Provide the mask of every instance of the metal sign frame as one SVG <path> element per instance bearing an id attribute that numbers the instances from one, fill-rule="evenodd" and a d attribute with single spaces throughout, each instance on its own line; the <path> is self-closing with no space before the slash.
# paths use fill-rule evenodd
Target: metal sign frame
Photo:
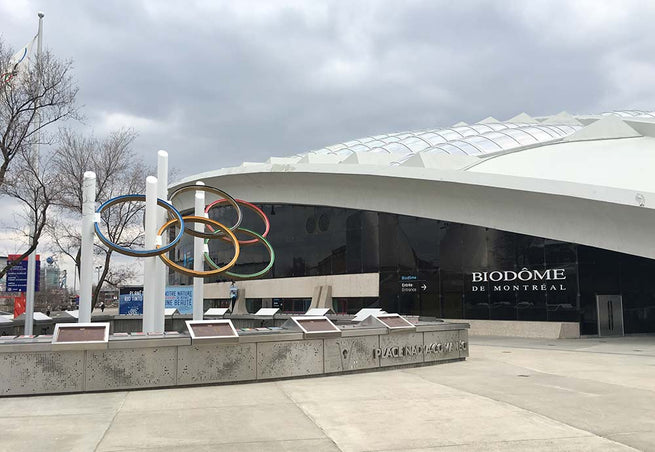
<path id="1" fill-rule="evenodd" d="M 355 317 L 351 320 L 354 322 L 360 322 L 372 315 L 375 316 L 382 314 L 386 314 L 386 312 L 379 308 L 363 308 L 355 314 Z"/>
<path id="2" fill-rule="evenodd" d="M 231 320 L 227 319 L 216 319 L 212 320 L 189 320 L 185 321 L 189 333 L 193 342 L 197 341 L 202 342 L 238 342 L 239 338 L 239 335 L 237 331 L 234 327 Z M 222 335 L 204 336 L 196 335 L 196 331 L 192 328 L 196 325 L 218 325 L 216 324 L 228 325 L 232 333 L 231 335 Z"/>
<path id="3" fill-rule="evenodd" d="M 319 338 L 341 336 L 342 331 L 325 316 L 304 316 L 296 317 L 294 316 L 289 319 L 285 325 L 288 329 L 296 329 L 302 331 L 305 338 Z M 305 325 L 309 322 L 315 322 L 319 321 L 325 324 L 329 328 L 319 330 L 307 328 Z"/>
<path id="4" fill-rule="evenodd" d="M 307 316 L 324 316 L 328 314 L 329 313 L 334 314 L 334 311 L 330 308 L 310 308 L 310 309 L 302 315 Z"/>
<path id="5" fill-rule="evenodd" d="M 209 308 L 204 314 L 204 316 L 223 316 L 229 312 L 230 312 L 230 308 Z"/>
<path id="6" fill-rule="evenodd" d="M 360 323 L 361 326 L 374 327 L 382 327 L 387 328 L 389 332 L 402 331 L 416 331 L 416 326 L 400 315 L 396 313 L 383 313 L 385 314 L 373 315 L 368 316 L 365 320 Z M 396 323 L 400 322 L 403 325 L 395 325 L 391 322 L 384 320 L 387 319 L 389 320 L 394 319 Z"/>
<path id="7" fill-rule="evenodd" d="M 51 343 L 54 345 L 78 345 L 83 346 L 87 344 L 108 344 L 109 339 L 110 323 L 108 322 L 91 322 L 87 323 L 56 323 Z M 101 340 L 71 341 L 60 341 L 59 337 L 62 330 L 80 330 L 84 328 L 104 328 L 103 339 Z"/>
<path id="8" fill-rule="evenodd" d="M 258 316 L 272 316 L 276 315 L 279 311 L 279 308 L 261 308 L 253 315 Z"/>

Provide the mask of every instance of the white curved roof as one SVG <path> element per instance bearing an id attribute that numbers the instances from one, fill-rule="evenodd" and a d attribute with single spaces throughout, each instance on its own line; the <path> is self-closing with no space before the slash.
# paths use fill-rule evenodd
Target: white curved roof
<path id="1" fill-rule="evenodd" d="M 491 117 L 471 125 L 460 123 L 448 128 L 438 128 L 409 132 L 395 133 L 362 138 L 296 155 L 300 161 L 312 161 L 314 156 L 330 156 L 330 162 L 341 162 L 351 155 L 382 154 L 388 158 L 377 159 L 383 164 L 401 165 L 416 155 L 454 155 L 477 156 L 558 141 L 582 127 L 581 123 L 542 123 L 523 113 L 503 123 Z M 367 161 L 375 161 L 369 157 Z"/>
<path id="2" fill-rule="evenodd" d="M 236 196 L 256 202 L 325 205 L 383 211 L 478 225 L 594 246 L 655 258 L 655 235 L 651 232 L 655 219 L 655 112 L 627 110 L 593 115 L 571 115 L 565 112 L 535 119 L 522 113 L 504 122 L 490 117 L 474 124 L 368 137 L 288 157 L 273 157 L 262 163 L 246 162 L 238 167 L 219 169 L 187 178 L 175 185 L 203 180 L 209 185 L 218 186 Z"/>

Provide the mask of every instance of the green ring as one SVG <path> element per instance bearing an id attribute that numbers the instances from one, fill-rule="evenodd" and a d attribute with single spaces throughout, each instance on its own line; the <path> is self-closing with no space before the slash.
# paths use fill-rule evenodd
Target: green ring
<path id="1" fill-rule="evenodd" d="M 275 258 L 275 253 L 273 248 L 267 240 L 261 235 L 253 231 L 243 228 L 236 228 L 233 232 L 235 233 L 240 232 L 244 232 L 258 239 L 262 242 L 269 252 L 270 258 L 270 263 L 263 269 L 257 272 L 250 274 L 240 274 L 227 271 L 223 272 L 224 275 L 234 279 L 252 279 L 260 277 L 266 274 L 273 266 Z M 203 253 L 206 262 L 215 269 L 220 268 L 210 257 L 208 251 Z M 210 239 L 205 239 L 204 243 L 207 245 Z"/>

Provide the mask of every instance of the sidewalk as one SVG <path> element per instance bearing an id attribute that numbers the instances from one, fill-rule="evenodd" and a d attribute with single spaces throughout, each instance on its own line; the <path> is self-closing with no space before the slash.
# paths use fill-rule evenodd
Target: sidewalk
<path id="1" fill-rule="evenodd" d="M 608 451 L 655 450 L 655 336 L 637 336 L 612 339 L 547 340 L 505 338 L 472 338 L 468 361 L 420 368 L 340 376 L 235 385 L 56 396 L 21 397 L 0 399 L 0 451 L 114 451 L 137 450 L 192 451 L 287 451 L 291 450 L 334 451 L 392 450 L 493 451 Z"/>

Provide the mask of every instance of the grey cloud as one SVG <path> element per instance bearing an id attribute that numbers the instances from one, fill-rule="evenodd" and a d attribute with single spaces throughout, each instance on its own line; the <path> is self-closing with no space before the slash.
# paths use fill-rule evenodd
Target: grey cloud
<path id="1" fill-rule="evenodd" d="M 155 2 L 121 1 L 117 2 L 54 1 L 31 3 L 33 10 L 46 9 L 46 44 L 61 56 L 73 58 L 88 119 L 83 127 L 100 129 L 106 113 L 119 113 L 152 120 L 158 126 L 142 130 L 136 145 L 149 161 L 154 162 L 156 149 L 164 148 L 170 151 L 171 165 L 180 169 L 183 175 L 247 161 L 262 161 L 271 156 L 289 155 L 372 134 L 450 125 L 461 120 L 473 122 L 489 115 L 504 119 L 523 111 L 536 115 L 568 110 L 575 112 L 595 112 L 608 109 L 653 106 L 655 96 L 646 81 L 629 86 L 621 85 L 621 62 L 650 67 L 644 56 L 652 54 L 655 45 L 647 39 L 655 12 L 641 2 L 621 2 L 628 12 L 619 19 L 592 17 L 586 26 L 578 3 L 568 2 L 361 2 L 299 3 L 278 7 L 256 2 L 237 11 L 233 3 Z M 0 3 L 0 30 L 15 46 L 28 40 L 37 23 L 5 24 L 2 18 L 12 7 L 11 2 Z"/>

